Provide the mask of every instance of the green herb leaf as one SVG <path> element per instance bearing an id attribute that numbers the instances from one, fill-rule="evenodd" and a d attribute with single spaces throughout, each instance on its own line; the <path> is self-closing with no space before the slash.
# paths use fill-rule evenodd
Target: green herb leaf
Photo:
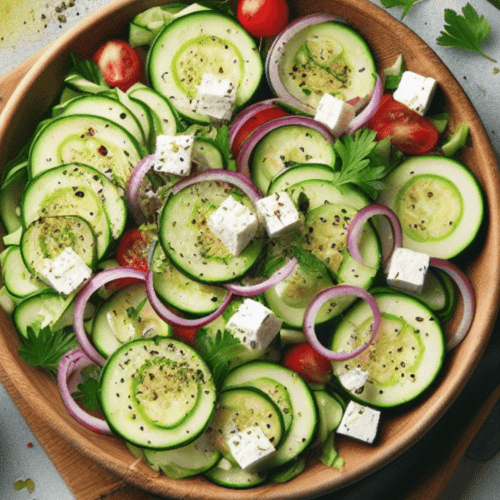
<path id="1" fill-rule="evenodd" d="M 217 130 L 217 134 L 215 138 L 215 142 L 228 162 L 228 170 L 235 171 L 237 170 L 236 161 L 233 157 L 230 145 L 229 138 L 229 131 L 228 127 L 225 123 Z"/>
<path id="2" fill-rule="evenodd" d="M 81 370 L 81 374 L 83 381 L 77 385 L 78 391 L 71 394 L 74 399 L 82 399 L 81 403 L 86 408 L 90 410 L 101 410 L 101 405 L 99 395 L 100 386 L 99 379 L 101 369 L 95 365 L 90 365 Z"/>
<path id="3" fill-rule="evenodd" d="M 301 238 L 296 240 L 292 246 L 292 254 L 296 257 L 301 269 L 307 273 L 313 275 L 319 273 L 323 273 L 325 269 L 325 266 L 321 260 L 309 251 L 304 249 L 303 239 Z"/>
<path id="4" fill-rule="evenodd" d="M 196 342 L 203 358 L 211 370 L 216 387 L 219 387 L 231 368 L 230 364 L 231 360 L 247 349 L 237 338 L 236 339 L 228 329 L 218 330 L 214 339 L 207 329 L 201 328 L 196 335 Z"/>
<path id="5" fill-rule="evenodd" d="M 13 483 L 13 487 L 15 491 L 20 491 L 26 488 L 29 494 L 33 493 L 35 489 L 35 485 L 34 481 L 30 478 L 28 478 L 24 480 L 20 479 L 16 481 Z"/>
<path id="6" fill-rule="evenodd" d="M 348 183 L 352 183 L 357 185 L 362 189 L 374 200 L 380 191 L 384 188 L 384 184 L 381 180 L 391 170 L 391 165 L 385 163 L 380 155 L 374 152 L 377 145 L 375 140 L 376 132 L 366 129 L 361 129 L 356 132 L 354 136 L 345 135 L 337 140 L 334 146 L 336 152 L 341 160 L 341 169 L 335 173 L 333 181 L 337 186 Z"/>
<path id="7" fill-rule="evenodd" d="M 380 0 L 381 3 L 387 8 L 392 8 L 398 6 L 404 7 L 404 10 L 402 14 L 401 19 L 402 19 L 408 14 L 415 4 L 419 2 L 421 0 Z"/>
<path id="8" fill-rule="evenodd" d="M 41 328 L 39 322 L 36 322 L 27 327 L 27 337 L 22 337 L 22 343 L 18 354 L 29 364 L 33 366 L 43 368 L 55 374 L 57 373 L 59 361 L 68 351 L 79 346 L 72 331 L 67 332 L 62 329 L 53 332 L 49 326 Z"/>
<path id="9" fill-rule="evenodd" d="M 471 4 L 467 4 L 462 10 L 462 16 L 451 9 L 445 9 L 444 16 L 445 22 L 449 24 L 444 26 L 445 32 L 441 31 L 441 36 L 437 39 L 438 45 L 454 47 L 459 49 L 476 51 L 482 56 L 491 61 L 497 62 L 483 52 L 482 47 L 490 37 L 491 33 L 491 28 L 488 22 L 484 16 L 479 16 Z"/>

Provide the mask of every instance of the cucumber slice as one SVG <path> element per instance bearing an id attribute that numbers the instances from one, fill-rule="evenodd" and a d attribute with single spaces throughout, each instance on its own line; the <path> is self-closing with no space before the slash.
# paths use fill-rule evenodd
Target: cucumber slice
<path id="1" fill-rule="evenodd" d="M 223 458 L 222 458 L 219 464 L 205 473 L 205 477 L 210 481 L 214 483 L 228 488 L 241 489 L 253 487 L 263 483 L 266 479 L 266 475 L 246 471 L 234 464 Z"/>
<path id="2" fill-rule="evenodd" d="M 316 443 L 322 445 L 326 443 L 327 439 L 331 432 L 336 430 L 342 419 L 344 411 L 338 400 L 325 390 L 314 390 L 313 394 L 318 408 L 319 420 L 318 432 L 316 438 Z"/>
<path id="3" fill-rule="evenodd" d="M 300 101 L 315 108 L 323 94 L 327 92 L 336 97 L 343 100 L 365 96 L 373 90 L 375 83 L 377 70 L 373 56 L 366 42 L 358 32 L 351 27 L 341 22 L 326 22 L 307 27 L 292 37 L 281 51 L 281 55 L 277 61 L 279 77 L 281 81 L 290 94 Z M 277 64 L 273 59 L 272 64 Z"/>
<path id="4" fill-rule="evenodd" d="M 21 227 L 22 223 L 19 214 L 20 201 L 22 196 L 23 191 L 28 179 L 27 171 L 25 167 L 24 167 L 7 177 L 0 192 L 0 217 L 3 225 L 7 233 L 12 233 Z"/>
<path id="5" fill-rule="evenodd" d="M 120 347 L 111 355 L 103 369 L 101 377 L 101 401 L 104 414 L 111 428 L 125 440 L 136 446 L 153 449 L 171 449 L 186 445 L 193 441 L 203 433 L 215 410 L 216 392 L 211 374 L 205 363 L 195 350 L 180 341 L 162 337 L 157 337 L 150 339 L 142 339 L 129 342 Z"/>
<path id="6" fill-rule="evenodd" d="M 403 231 L 403 247 L 444 259 L 450 259 L 465 249 L 475 237 L 482 222 L 484 210 L 483 196 L 479 184 L 471 172 L 458 161 L 440 156 L 426 156 L 411 158 L 402 163 L 385 178 L 387 188 L 380 193 L 378 201 L 392 208 L 400 218 Z"/>
<path id="7" fill-rule="evenodd" d="M 198 165 L 199 170 L 218 169 L 227 169 L 227 161 L 222 152 L 212 139 L 201 137 L 196 137 L 191 155 L 192 161 Z"/>
<path id="8" fill-rule="evenodd" d="M 186 15 L 175 20 L 163 29 L 153 43 L 148 54 L 147 71 L 152 85 L 155 90 L 168 98 L 182 116 L 201 123 L 207 123 L 211 120 L 205 115 L 191 111 L 191 101 L 197 94 L 196 86 L 200 84 L 204 73 L 210 73 L 231 81 L 236 89 L 236 107 L 241 107 L 250 99 L 259 86 L 263 72 L 263 65 L 254 40 L 248 34 L 235 20 L 217 12 L 207 10 Z"/>
<path id="9" fill-rule="evenodd" d="M 312 441 L 315 435 L 318 422 L 317 409 L 311 392 L 306 383 L 294 372 L 278 364 L 259 361 L 254 361 L 240 366 L 231 371 L 223 384 L 223 389 L 240 386 L 262 378 L 271 379 L 285 387 L 289 394 L 293 417 L 291 426 L 269 464 L 270 467 L 278 467 L 296 458 Z"/>
<path id="10" fill-rule="evenodd" d="M 141 158 L 141 152 L 139 144 L 129 132 L 110 120 L 100 117 L 89 115 L 74 115 L 60 117 L 53 120 L 44 127 L 34 139 L 29 156 L 29 171 L 32 178 L 45 171 L 66 163 L 79 162 L 92 166 L 104 174 L 120 187 L 125 188 L 132 170 Z"/>
<path id="11" fill-rule="evenodd" d="M 307 180 L 323 180 L 332 181 L 334 177 L 334 172 L 331 166 L 320 164 L 300 164 L 285 169 L 274 177 L 267 191 L 267 196 L 280 191 L 284 191 L 291 186 Z"/>
<path id="12" fill-rule="evenodd" d="M 127 286 L 118 291 L 100 305 L 95 316 L 92 328 L 92 339 L 95 346 L 103 356 L 107 358 L 119 347 L 126 342 L 139 338 L 148 338 L 157 335 L 165 337 L 173 336 L 173 330 L 172 326 L 164 322 L 153 310 L 148 300 L 144 284 L 138 283 Z"/>
<path id="13" fill-rule="evenodd" d="M 445 342 L 443 332 L 436 315 L 421 302 L 409 296 L 394 292 L 374 295 L 382 315 L 381 325 L 376 339 L 365 352 L 350 360 L 332 363 L 334 375 L 339 378 L 340 374 L 357 366 L 369 372 L 369 378 L 362 391 L 349 392 L 349 397 L 362 404 L 378 407 L 391 407 L 401 405 L 413 400 L 432 384 L 441 368 L 445 353 Z M 348 311 L 343 319 L 334 330 L 331 346 L 332 350 L 348 352 L 366 342 L 372 322 L 372 312 L 365 302 L 357 304 Z"/>
<path id="14" fill-rule="evenodd" d="M 199 282 L 216 284 L 235 280 L 246 273 L 258 258 L 264 246 L 264 239 L 258 234 L 238 256 L 233 256 L 222 243 L 208 228 L 207 219 L 230 194 L 254 212 L 254 207 L 248 198 L 235 188 L 226 186 L 219 183 L 204 181 L 187 187 L 174 195 L 170 196 L 164 206 L 159 223 L 159 239 L 164 250 L 173 265 L 179 268 L 181 272 Z"/>

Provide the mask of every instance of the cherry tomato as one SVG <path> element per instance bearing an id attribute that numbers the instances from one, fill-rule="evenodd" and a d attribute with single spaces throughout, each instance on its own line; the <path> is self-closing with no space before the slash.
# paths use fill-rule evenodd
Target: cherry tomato
<path id="1" fill-rule="evenodd" d="M 377 141 L 389 136 L 392 143 L 395 147 L 404 152 L 409 154 L 420 155 L 428 153 L 435 148 L 439 138 L 439 133 L 432 123 L 429 119 L 421 116 L 403 104 L 395 101 L 390 94 L 385 94 L 382 98 L 378 110 L 367 124 L 367 127 L 377 132 Z"/>
<path id="2" fill-rule="evenodd" d="M 289 7 L 286 0 L 239 0 L 237 7 L 237 19 L 246 31 L 254 37 L 270 38 L 275 36 L 287 26 L 289 18 Z"/>
<path id="3" fill-rule="evenodd" d="M 246 141 L 260 125 L 269 121 L 272 119 L 288 115 L 289 113 L 279 106 L 273 106 L 268 108 L 258 111 L 247 119 L 238 131 L 232 143 L 232 153 L 236 159 L 241 148 Z"/>
<path id="4" fill-rule="evenodd" d="M 138 53 L 132 46 L 125 41 L 116 39 L 105 42 L 93 55 L 92 60 L 96 63 L 103 74 L 106 81 L 110 86 L 119 88 L 120 90 L 125 91 L 133 85 L 142 79 L 142 62 Z"/>
<path id="5" fill-rule="evenodd" d="M 186 327 L 174 326 L 174 336 L 192 346 L 196 346 L 196 340 L 195 342 L 196 334 L 199 328 L 190 327 Z"/>
<path id="6" fill-rule="evenodd" d="M 332 367 L 330 361 L 316 352 L 307 341 L 294 345 L 287 350 L 283 358 L 282 364 L 286 367 L 297 373 L 308 382 L 319 383 L 323 383 L 327 381 L 332 371 Z"/>

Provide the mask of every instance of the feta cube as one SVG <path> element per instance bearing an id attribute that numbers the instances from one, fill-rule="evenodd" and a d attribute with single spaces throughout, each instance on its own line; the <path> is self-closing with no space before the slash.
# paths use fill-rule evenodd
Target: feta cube
<path id="1" fill-rule="evenodd" d="M 396 248 L 392 254 L 387 273 L 387 283 L 391 286 L 400 290 L 418 293 L 422 292 L 424 286 L 425 278 L 429 265 L 430 258 L 429 255 L 403 248 Z"/>
<path id="2" fill-rule="evenodd" d="M 397 88 L 393 95 L 394 99 L 410 108 L 422 116 L 426 114 L 431 102 L 437 87 L 437 82 L 434 78 L 426 77 L 410 71 L 405 71 Z"/>
<path id="3" fill-rule="evenodd" d="M 259 200 L 255 204 L 256 208 L 270 238 L 275 238 L 289 235 L 299 229 L 302 223 L 299 213 L 289 196 L 286 192 L 280 191 Z"/>
<path id="4" fill-rule="evenodd" d="M 47 259 L 46 267 L 40 272 L 47 282 L 59 293 L 67 295 L 79 288 L 83 283 L 91 277 L 92 271 L 85 263 L 79 255 L 70 247 L 66 247 L 58 256 L 53 259 Z"/>
<path id="5" fill-rule="evenodd" d="M 336 137 L 341 136 L 348 128 L 350 122 L 355 116 L 355 108 L 350 104 L 327 93 L 324 93 L 320 100 L 316 109 L 315 119 L 328 127 Z"/>
<path id="6" fill-rule="evenodd" d="M 219 80 L 215 75 L 209 73 L 205 73 L 202 78 L 200 85 L 197 86 L 198 91 L 197 95 L 192 102 L 192 111 L 206 115 L 212 118 L 220 120 L 230 120 L 235 104 L 236 94 L 236 90 L 232 82 L 227 79 L 223 79 Z"/>
<path id="7" fill-rule="evenodd" d="M 234 337 L 238 338 L 244 345 L 250 349 L 266 349 L 278 333 L 282 325 L 283 321 L 275 316 L 271 310 L 259 302 L 252 299 L 245 299 L 236 312 L 228 321 L 226 327 L 230 330 Z"/>
<path id="8" fill-rule="evenodd" d="M 188 176 L 191 171 L 191 155 L 194 142 L 194 135 L 179 135 L 175 136 L 165 135 L 159 135 L 156 139 L 156 146 L 155 157 L 153 167 L 155 171 L 181 176 Z"/>
<path id="9" fill-rule="evenodd" d="M 235 434 L 228 440 L 227 444 L 234 458 L 240 467 L 245 470 L 254 469 L 261 464 L 272 454 L 277 450 L 265 435 L 259 426 L 250 426 Z"/>
<path id="10" fill-rule="evenodd" d="M 349 391 L 354 391 L 354 392 L 363 388 L 369 376 L 369 372 L 363 370 L 359 367 L 357 367 L 344 372 L 339 374 L 339 378 L 341 382 L 345 389 Z"/>
<path id="11" fill-rule="evenodd" d="M 353 401 L 350 401 L 344 413 L 342 420 L 337 429 L 337 433 L 371 444 L 373 443 L 377 434 L 380 417 L 380 411 L 361 405 Z"/>
<path id="12" fill-rule="evenodd" d="M 259 224 L 257 217 L 248 207 L 237 201 L 231 195 L 208 217 L 208 228 L 217 236 L 233 255 L 239 255 L 255 236 L 257 232 Z"/>

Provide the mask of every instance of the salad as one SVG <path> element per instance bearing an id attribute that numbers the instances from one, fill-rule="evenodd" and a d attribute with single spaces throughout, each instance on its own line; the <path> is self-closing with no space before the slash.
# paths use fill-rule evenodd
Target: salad
<path id="1" fill-rule="evenodd" d="M 446 361 L 445 355 L 467 335 L 474 313 L 474 292 L 464 273 L 449 261 L 465 249 L 477 234 L 484 214 L 481 188 L 467 167 L 453 158 L 467 140 L 467 123 L 449 133 L 446 114 L 433 99 L 438 81 L 406 70 L 401 56 L 391 68 L 379 68 L 362 35 L 332 15 L 317 13 L 288 22 L 288 9 L 281 11 L 280 23 L 262 27 L 262 13 L 248 13 L 242 0 L 235 15 L 214 5 L 173 3 L 145 11 L 131 20 L 129 40 L 109 40 L 84 62 L 73 55 L 62 95 L 29 141 L 4 171 L 0 191 L 1 217 L 5 232 L 2 266 L 2 305 L 12 316 L 21 340 L 20 355 L 29 363 L 55 372 L 63 401 L 76 421 L 97 433 L 118 435 L 149 466 L 177 480 L 199 474 L 219 485 L 237 489 L 294 479 L 312 460 L 340 470 L 344 462 L 334 443 L 338 433 L 374 446 L 386 409 L 413 405 L 428 392 Z M 451 338 L 443 333 L 462 295 L 463 310 Z M 258 36 L 273 37 L 259 50 Z"/>

